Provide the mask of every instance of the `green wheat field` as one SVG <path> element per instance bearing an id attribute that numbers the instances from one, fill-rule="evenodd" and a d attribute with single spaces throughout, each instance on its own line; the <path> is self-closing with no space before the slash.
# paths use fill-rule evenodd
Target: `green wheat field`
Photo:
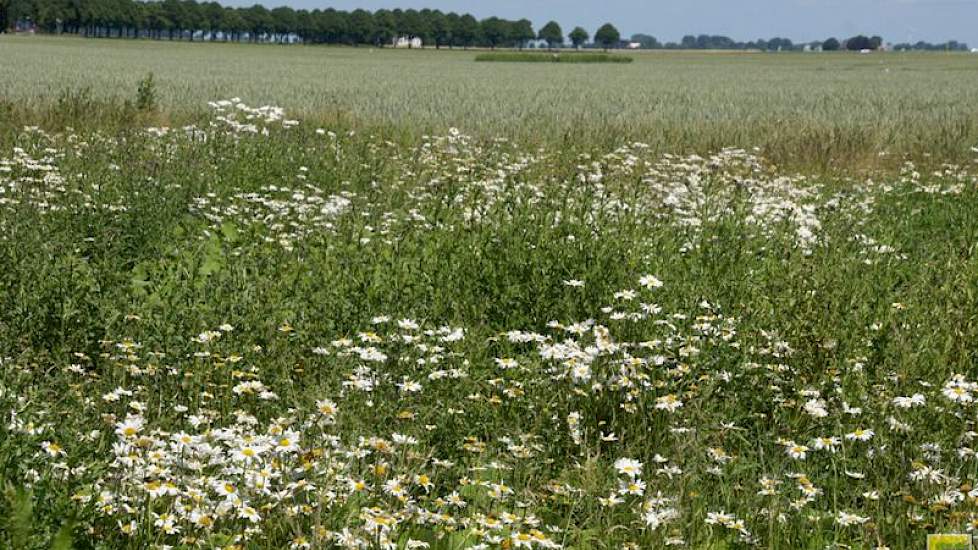
<path id="1" fill-rule="evenodd" d="M 633 53 L 633 63 L 476 63 L 476 51 L 198 44 L 3 36 L 0 50 L 0 548 L 23 549 L 381 549 L 924 548 L 928 533 L 968 533 L 978 526 L 978 58 L 969 54 Z"/>

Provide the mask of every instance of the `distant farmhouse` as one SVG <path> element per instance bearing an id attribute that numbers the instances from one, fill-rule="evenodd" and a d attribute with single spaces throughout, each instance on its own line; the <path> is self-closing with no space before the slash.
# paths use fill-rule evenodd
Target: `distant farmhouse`
<path id="1" fill-rule="evenodd" d="M 395 48 L 411 48 L 409 49 L 419 48 L 419 49 L 423 47 L 423 42 L 420 37 L 398 36 L 393 39 L 392 44 Z"/>

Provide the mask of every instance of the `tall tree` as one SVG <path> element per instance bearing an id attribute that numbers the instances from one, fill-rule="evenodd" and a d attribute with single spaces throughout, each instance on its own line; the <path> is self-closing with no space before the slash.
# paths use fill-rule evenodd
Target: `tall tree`
<path id="1" fill-rule="evenodd" d="M 774 37 L 768 41 L 768 50 L 775 51 L 786 51 L 794 49 L 793 43 L 790 39 L 778 37 Z"/>
<path id="2" fill-rule="evenodd" d="M 245 9 L 244 15 L 251 41 L 258 42 L 271 31 L 272 25 L 272 18 L 268 10 L 264 7 L 260 5 L 256 5 Z"/>
<path id="3" fill-rule="evenodd" d="M 373 33 L 373 19 L 371 13 L 362 9 L 358 9 L 350 13 L 346 32 L 347 40 L 353 45 L 368 43 Z"/>
<path id="4" fill-rule="evenodd" d="M 431 41 L 431 32 L 429 27 L 429 23 L 423 15 L 417 10 L 409 9 L 404 11 L 403 18 L 403 26 L 402 33 L 410 37 L 415 37 L 420 39 L 426 43 Z"/>
<path id="5" fill-rule="evenodd" d="M 178 19 L 181 31 L 189 31 L 189 38 L 192 42 L 194 38 L 194 32 L 199 29 L 203 18 L 198 5 L 194 0 L 184 0 L 182 3 L 181 19 Z M 262 8 L 267 15 L 267 9 Z"/>
<path id="6" fill-rule="evenodd" d="M 486 44 L 492 49 L 494 49 L 508 39 L 509 31 L 507 22 L 497 17 L 489 17 L 481 22 L 480 27 L 481 35 Z"/>
<path id="7" fill-rule="evenodd" d="M 619 31 L 610 23 L 606 23 L 599 28 L 595 34 L 595 41 L 602 46 L 605 50 L 617 46 L 621 40 Z"/>
<path id="8" fill-rule="evenodd" d="M 587 42 L 589 38 L 589 34 L 586 30 L 579 26 L 573 29 L 569 35 L 569 37 L 572 43 L 576 48 L 580 48 Z"/>
<path id="9" fill-rule="evenodd" d="M 339 43 L 345 41 L 349 33 L 349 18 L 348 13 L 329 8 L 322 11 L 318 18 L 316 25 L 316 29 L 321 34 L 323 42 L 332 43 Z"/>
<path id="10" fill-rule="evenodd" d="M 415 30 L 414 35 L 421 39 L 424 44 L 429 44 L 434 42 L 434 28 L 435 16 L 433 10 L 426 8 L 417 12 L 417 16 L 415 22 Z"/>
<path id="11" fill-rule="evenodd" d="M 428 27 L 430 31 L 432 40 L 437 50 L 444 45 L 450 45 L 452 36 L 452 26 L 451 22 L 447 16 L 439 10 L 424 10 L 428 12 L 425 17 L 428 19 Z"/>
<path id="12" fill-rule="evenodd" d="M 451 12 L 442 17 L 436 27 L 436 47 L 442 45 L 446 45 L 450 48 L 458 43 L 458 34 L 460 26 L 460 17 L 457 13 Z"/>
<path id="13" fill-rule="evenodd" d="M 835 37 L 830 37 L 822 43 L 822 51 L 838 51 L 841 46 L 840 42 Z"/>
<path id="14" fill-rule="evenodd" d="M 288 35 L 294 32 L 296 28 L 296 14 L 292 7 L 285 6 L 273 8 L 270 13 L 272 20 L 272 29 L 277 41 L 282 41 Z"/>
<path id="15" fill-rule="evenodd" d="M 852 51 L 859 51 L 872 49 L 872 44 L 870 39 L 863 35 L 857 35 L 846 40 L 845 45 L 846 49 Z"/>
<path id="16" fill-rule="evenodd" d="M 8 12 L 9 14 L 9 0 L 0 0 L 0 33 L 5 33 L 9 26 L 10 26 Z"/>
<path id="17" fill-rule="evenodd" d="M 246 24 L 240 10 L 228 7 L 225 7 L 221 23 L 222 30 L 230 35 L 230 40 L 236 41 L 240 41 L 242 32 L 246 29 Z"/>
<path id="18" fill-rule="evenodd" d="M 71 4 L 64 0 L 50 0 L 43 2 L 37 2 L 35 6 L 34 20 L 40 29 L 46 32 L 57 33 L 62 31 L 63 27 L 68 20 L 72 19 L 72 8 Z M 5 0 L 0 0 L 0 11 L 4 10 L 2 5 Z M 6 27 L 0 23 L 0 31 L 1 33 Z M 132 8 L 141 7 L 140 3 Z"/>
<path id="19" fill-rule="evenodd" d="M 168 39 L 173 39 L 173 34 L 180 26 L 185 17 L 183 13 L 183 4 L 177 0 L 163 0 L 161 6 L 163 13 L 163 20 L 167 25 L 165 29 L 168 35 Z M 85 4 L 93 4 L 93 2 L 85 2 Z"/>
<path id="20" fill-rule="evenodd" d="M 464 48 L 472 47 L 479 40 L 481 29 L 479 22 L 470 14 L 465 14 L 459 18 L 458 24 L 455 30 L 455 37 L 456 43 Z"/>
<path id="21" fill-rule="evenodd" d="M 523 49 L 530 40 L 533 40 L 536 36 L 532 26 L 532 22 L 527 19 L 521 19 L 521 20 L 514 22 L 510 25 L 510 29 L 509 38 L 519 49 Z"/>
<path id="22" fill-rule="evenodd" d="M 211 40 L 215 40 L 215 37 L 218 32 L 225 31 L 224 25 L 224 8 L 217 2 L 212 1 L 202 5 L 203 16 L 206 23 L 206 29 L 212 33 Z"/>
<path id="23" fill-rule="evenodd" d="M 385 9 L 375 11 L 373 18 L 373 43 L 380 47 L 391 44 L 396 35 L 397 29 L 397 22 L 392 12 Z"/>
<path id="24" fill-rule="evenodd" d="M 310 11 L 303 9 L 296 10 L 296 27 L 295 31 L 302 42 L 312 42 L 313 28 L 313 22 Z"/>
<path id="25" fill-rule="evenodd" d="M 546 41 L 549 48 L 553 48 L 564 43 L 564 39 L 563 32 L 559 24 L 555 21 L 550 21 L 539 30 L 537 37 L 538 39 Z"/>

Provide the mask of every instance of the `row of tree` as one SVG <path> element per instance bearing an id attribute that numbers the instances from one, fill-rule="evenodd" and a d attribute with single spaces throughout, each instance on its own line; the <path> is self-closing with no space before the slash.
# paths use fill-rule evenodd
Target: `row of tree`
<path id="1" fill-rule="evenodd" d="M 418 38 L 437 47 L 500 46 L 523 46 L 539 38 L 556 47 L 564 43 L 564 34 L 556 22 L 551 22 L 536 32 L 528 19 L 510 20 L 494 17 L 478 20 L 470 14 L 444 13 L 438 10 L 380 10 L 373 12 L 360 9 L 349 12 L 332 9 L 296 10 L 289 7 L 278 7 L 270 10 L 260 5 L 241 8 L 223 6 L 216 2 L 198 2 L 194 0 L 0 0 L 0 31 L 26 22 L 41 32 L 79 34 L 84 36 L 189 40 L 199 39 L 237 41 L 299 41 L 317 43 L 386 45 L 399 36 Z M 621 37 L 611 24 L 604 26 L 595 33 L 595 41 L 606 47 L 616 47 Z M 568 35 L 574 46 L 582 46 L 590 39 L 588 31 L 578 27 Z"/>
<path id="2" fill-rule="evenodd" d="M 636 34 L 631 37 L 631 42 L 643 49 L 680 49 L 687 50 L 691 49 L 710 50 L 773 50 L 771 51 L 801 49 L 803 45 L 796 45 L 790 39 L 777 37 L 766 40 L 762 39 L 747 42 L 737 41 L 725 36 L 717 35 L 685 35 L 680 42 L 673 42 L 661 43 L 655 37 L 645 34 Z"/>
<path id="3" fill-rule="evenodd" d="M 501 46 L 522 47 L 534 41 L 552 48 L 569 44 L 579 48 L 588 45 L 591 37 L 585 29 L 577 26 L 566 36 L 558 23 L 552 20 L 536 31 L 528 19 L 508 20 L 495 17 L 479 20 L 469 14 L 445 13 L 438 10 L 356 10 L 349 12 L 332 9 L 297 10 L 287 7 L 268 9 L 260 5 L 240 8 L 226 7 L 216 2 L 198 2 L 194 0 L 0 0 L 0 31 L 23 24 L 44 32 L 77 34 L 100 37 L 141 37 L 158 39 L 292 42 L 387 45 L 400 36 L 422 39 L 422 43 L 438 47 Z M 785 37 L 744 42 L 718 35 L 687 35 L 679 42 L 660 43 L 655 37 L 645 34 L 631 36 L 632 47 L 647 49 L 685 49 L 790 51 L 803 49 L 840 50 L 876 50 L 884 44 L 881 36 L 855 36 L 845 40 L 830 38 L 823 42 L 795 43 Z M 619 32 L 612 24 L 605 24 L 595 32 L 593 45 L 606 48 L 623 45 Z M 893 46 L 898 50 L 968 50 L 967 44 L 952 41 L 942 44 L 921 42 Z"/>
<path id="4" fill-rule="evenodd" d="M 919 41 L 915 43 L 899 43 L 892 46 L 892 49 L 898 51 L 907 51 L 911 50 L 922 51 L 968 51 L 969 47 L 967 43 L 952 40 L 944 43 L 931 43 L 923 41 Z"/>
<path id="5" fill-rule="evenodd" d="M 841 41 L 835 37 L 820 41 L 796 43 L 786 38 L 776 38 L 746 42 L 736 41 L 726 36 L 714 35 L 684 36 L 680 42 L 660 43 L 655 37 L 645 34 L 636 34 L 631 37 L 631 42 L 643 49 L 690 49 L 713 50 L 765 50 L 770 51 L 815 50 L 831 51 L 848 50 L 852 51 L 877 50 L 884 46 L 883 37 L 858 35 Z M 963 51 L 969 50 L 967 44 L 952 40 L 946 43 L 934 44 L 921 41 L 914 44 L 904 43 L 891 46 L 895 50 Z"/>

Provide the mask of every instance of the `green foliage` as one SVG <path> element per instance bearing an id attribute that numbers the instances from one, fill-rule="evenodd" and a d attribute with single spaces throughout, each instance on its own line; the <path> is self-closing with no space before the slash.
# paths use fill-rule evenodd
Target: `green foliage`
<path id="1" fill-rule="evenodd" d="M 559 24 L 555 21 L 550 21 L 541 28 L 538 33 L 537 38 L 547 41 L 549 47 L 553 48 L 554 47 L 563 44 L 564 40 L 563 32 Z"/>
<path id="2" fill-rule="evenodd" d="M 616 27 L 609 23 L 606 23 L 597 30 L 595 34 L 595 42 L 606 49 L 614 47 L 617 47 L 621 40 L 620 34 Z"/>
<path id="3" fill-rule="evenodd" d="M 64 523 L 60 529 L 57 532 L 52 540 L 50 547 L 50 550 L 71 550 L 74 548 L 73 541 L 73 523 L 70 521 Z"/>
<path id="4" fill-rule="evenodd" d="M 82 121 L 90 113 L 98 108 L 98 102 L 93 96 L 91 88 L 87 87 L 82 87 L 78 88 L 64 88 L 58 97 L 54 106 L 54 111 L 57 117 L 63 119 L 68 125 Z"/>
<path id="5" fill-rule="evenodd" d="M 573 29 L 569 35 L 569 37 L 573 45 L 578 48 L 582 46 L 586 43 L 589 38 L 589 35 L 587 31 L 581 27 L 578 26 Z"/>
<path id="6" fill-rule="evenodd" d="M 3 524 L 7 542 L 10 548 L 28 548 L 32 546 L 31 540 L 34 527 L 34 512 L 33 507 L 34 503 L 33 494 L 29 490 L 7 483 L 4 489 L 5 506 L 3 508 L 6 512 Z"/>
<path id="7" fill-rule="evenodd" d="M 844 44 L 846 49 L 851 51 L 872 50 L 877 50 L 883 45 L 883 39 L 879 36 L 867 37 L 863 35 L 857 35 L 846 40 Z"/>
<path id="8" fill-rule="evenodd" d="M 136 101 L 135 103 L 137 110 L 144 112 L 155 110 L 158 106 L 158 101 L 155 81 L 152 73 L 148 73 L 147 76 L 140 81 L 137 87 Z"/>
<path id="9" fill-rule="evenodd" d="M 5 482 L 0 477 L 0 486 L 4 490 L 0 498 L 0 543 L 4 548 L 23 549 L 72 550 L 74 546 L 73 530 L 76 522 L 71 518 L 62 518 L 55 520 L 61 524 L 53 534 L 49 534 L 49 526 L 35 507 L 36 496 L 33 490 Z"/>
<path id="10" fill-rule="evenodd" d="M 119 0 L 110 7 L 96 2 L 87 9 L 78 9 L 60 0 L 42 0 L 18 3 L 16 13 L 8 17 L 8 0 L 0 3 L 0 30 L 15 18 L 29 18 L 44 32 L 102 38 L 148 38 L 160 40 L 204 40 L 216 42 L 250 42 L 293 43 L 297 38 L 306 43 L 345 44 L 371 44 L 383 47 L 399 36 L 418 37 L 427 45 L 468 47 L 475 45 L 490 47 L 521 47 L 538 35 L 529 19 L 510 20 L 497 17 L 488 17 L 480 22 L 470 14 L 444 13 L 439 10 L 394 9 L 339 11 L 334 9 L 318 10 L 297 10 L 284 6 L 269 9 L 261 5 L 223 8 L 218 4 L 193 0 L 182 1 L 144 2 L 137 0 Z M 552 22 L 540 30 L 552 46 L 563 42 L 559 26 Z"/>

